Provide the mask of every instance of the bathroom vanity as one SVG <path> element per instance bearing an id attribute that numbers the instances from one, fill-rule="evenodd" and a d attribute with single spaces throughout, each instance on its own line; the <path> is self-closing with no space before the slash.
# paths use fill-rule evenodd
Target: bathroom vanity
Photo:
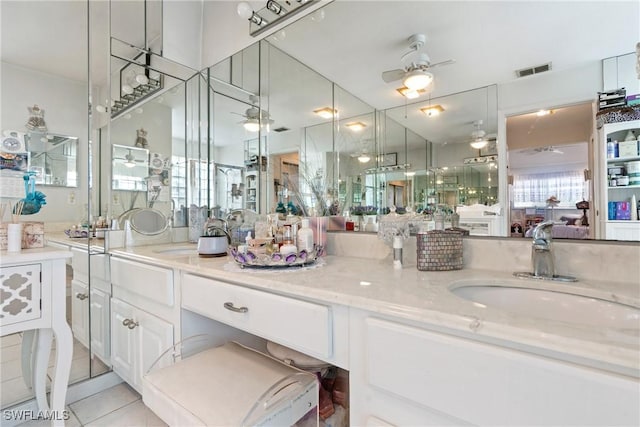
<path id="1" fill-rule="evenodd" d="M 227 337 L 239 331 L 261 339 L 271 340 L 349 371 L 350 425 L 548 425 L 552 424 L 637 425 L 640 421 L 640 372 L 638 328 L 627 329 L 532 317 L 480 304 L 455 296 L 451 289 L 458 283 L 527 288 L 532 287 L 614 301 L 638 308 L 640 304 L 637 284 L 583 280 L 570 284 L 515 279 L 510 272 L 472 268 L 452 272 L 424 273 L 409 265 L 395 271 L 388 260 L 327 256 L 325 265 L 302 271 L 266 271 L 242 270 L 228 258 L 199 258 L 194 244 L 190 255 L 187 245 L 176 255 L 170 245 L 112 250 L 112 338 L 114 370 L 137 389 L 139 378 L 163 350 L 196 331 Z M 125 354 L 133 368 L 121 368 L 116 360 Z"/>

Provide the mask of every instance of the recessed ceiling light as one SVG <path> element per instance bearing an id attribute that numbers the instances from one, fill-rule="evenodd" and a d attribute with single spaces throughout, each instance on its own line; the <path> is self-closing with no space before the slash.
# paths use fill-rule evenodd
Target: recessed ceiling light
<path id="1" fill-rule="evenodd" d="M 425 93 L 426 93 L 426 89 L 422 89 L 414 90 L 410 89 L 405 86 L 404 85 L 403 87 L 396 89 L 399 93 L 409 99 L 414 99 Z"/>
<path id="2" fill-rule="evenodd" d="M 318 109 L 312 111 L 316 114 L 323 118 L 328 119 L 333 118 L 336 114 L 337 116 L 337 110 L 334 109 L 330 107 L 326 107 Z"/>
<path id="3" fill-rule="evenodd" d="M 420 111 L 422 111 L 426 116 L 431 117 L 436 116 L 445 111 L 443 107 L 442 106 L 438 104 L 439 105 L 435 105 L 421 108 Z"/>
<path id="4" fill-rule="evenodd" d="M 351 122 L 344 125 L 347 127 L 351 130 L 357 132 L 361 131 L 362 130 L 366 127 L 366 124 L 362 122 Z"/>

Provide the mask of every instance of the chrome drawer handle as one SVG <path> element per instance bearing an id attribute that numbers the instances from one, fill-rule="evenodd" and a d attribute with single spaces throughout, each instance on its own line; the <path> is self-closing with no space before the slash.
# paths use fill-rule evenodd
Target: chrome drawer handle
<path id="1" fill-rule="evenodd" d="M 250 310 L 246 307 L 235 307 L 233 303 L 231 302 L 225 302 L 223 307 L 231 311 L 239 313 L 246 313 Z"/>
<path id="2" fill-rule="evenodd" d="M 79 293 L 77 293 L 76 296 L 77 299 L 84 300 L 88 298 L 87 294 Z"/>

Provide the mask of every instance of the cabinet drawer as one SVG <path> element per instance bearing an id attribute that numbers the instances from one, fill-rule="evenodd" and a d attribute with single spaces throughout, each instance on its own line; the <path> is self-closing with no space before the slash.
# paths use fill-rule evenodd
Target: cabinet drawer
<path id="1" fill-rule="evenodd" d="M 90 273 L 92 279 L 98 279 L 106 283 L 110 282 L 110 272 L 109 259 L 111 257 L 107 254 L 96 254 L 88 255 L 87 251 L 71 248 L 73 254 L 72 261 L 72 265 L 75 279 L 87 283 L 89 275 Z M 89 268 L 89 262 L 90 264 L 90 271 Z"/>
<path id="2" fill-rule="evenodd" d="M 226 283 L 212 279 L 186 274 L 182 286 L 182 307 L 237 328 L 277 342 L 313 356 L 327 358 L 332 356 L 332 316 L 330 308 L 320 304 L 312 303 Z"/>
<path id="3" fill-rule="evenodd" d="M 529 354 L 372 318 L 366 319 L 366 374 L 368 382 L 373 386 L 470 423 L 480 425 L 639 425 L 640 414 L 628 408 L 637 408 L 640 395 L 637 381 Z"/>
<path id="4" fill-rule="evenodd" d="M 169 306 L 174 306 L 173 275 L 173 271 L 168 269 L 113 257 L 111 260 L 111 281 L 113 286 L 117 286 L 125 289 L 129 292 L 137 294 L 142 296 L 149 300 Z"/>

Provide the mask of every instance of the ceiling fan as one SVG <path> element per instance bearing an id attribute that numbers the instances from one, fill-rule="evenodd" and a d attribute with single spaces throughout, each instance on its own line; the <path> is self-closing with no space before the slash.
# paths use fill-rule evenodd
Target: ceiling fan
<path id="1" fill-rule="evenodd" d="M 146 160 L 142 160 L 136 159 L 135 155 L 132 154 L 132 150 L 128 148 L 128 153 L 126 154 L 124 158 L 114 158 L 114 160 L 123 160 L 123 163 L 126 167 L 131 168 L 135 167 L 137 162 L 138 163 L 146 163 Z"/>
<path id="2" fill-rule="evenodd" d="M 245 119 L 238 124 L 242 124 L 245 129 L 250 132 L 257 132 L 260 128 L 261 124 L 264 125 L 270 125 L 274 123 L 270 116 L 268 112 L 260 109 L 253 105 L 251 107 L 245 110 L 244 114 L 232 112 L 232 114 L 236 114 L 241 116 Z M 249 97 L 252 104 L 259 102 L 259 97 L 255 95 L 252 95 Z"/>
<path id="3" fill-rule="evenodd" d="M 237 123 L 242 124 L 245 129 L 250 132 L 257 132 L 260 128 L 260 123 L 270 125 L 274 123 L 274 120 L 270 119 L 270 117 L 267 111 L 258 109 L 257 107 L 251 107 L 245 110 L 244 114 L 232 112 L 232 114 L 236 114 L 241 116 L 246 119 Z M 262 120 L 260 116 L 262 111 Z"/>
<path id="4" fill-rule="evenodd" d="M 488 146 L 490 141 L 495 143 L 496 139 L 495 135 L 487 135 L 485 131 L 482 128 L 484 123 L 483 120 L 477 120 L 473 122 L 474 130 L 471 134 L 472 139 L 468 142 L 472 148 L 480 150 Z"/>
<path id="5" fill-rule="evenodd" d="M 361 141 L 361 146 L 362 146 L 360 150 L 349 155 L 353 158 L 357 158 L 360 163 L 368 163 L 371 159 L 372 158 L 367 147 L 367 143 L 372 140 L 371 139 L 368 139 Z"/>
<path id="6" fill-rule="evenodd" d="M 409 46 L 409 51 L 404 54 L 401 58 L 403 62 L 415 54 L 415 58 L 404 68 L 385 71 L 382 74 L 382 78 L 386 83 L 402 80 L 404 86 L 413 91 L 425 89 L 433 81 L 433 75 L 429 70 L 434 67 L 451 64 L 455 62 L 454 60 L 448 60 L 436 63 L 432 63 L 427 53 L 417 53 L 419 49 L 423 47 L 426 41 L 426 36 L 423 34 L 414 34 L 408 38 Z"/>

